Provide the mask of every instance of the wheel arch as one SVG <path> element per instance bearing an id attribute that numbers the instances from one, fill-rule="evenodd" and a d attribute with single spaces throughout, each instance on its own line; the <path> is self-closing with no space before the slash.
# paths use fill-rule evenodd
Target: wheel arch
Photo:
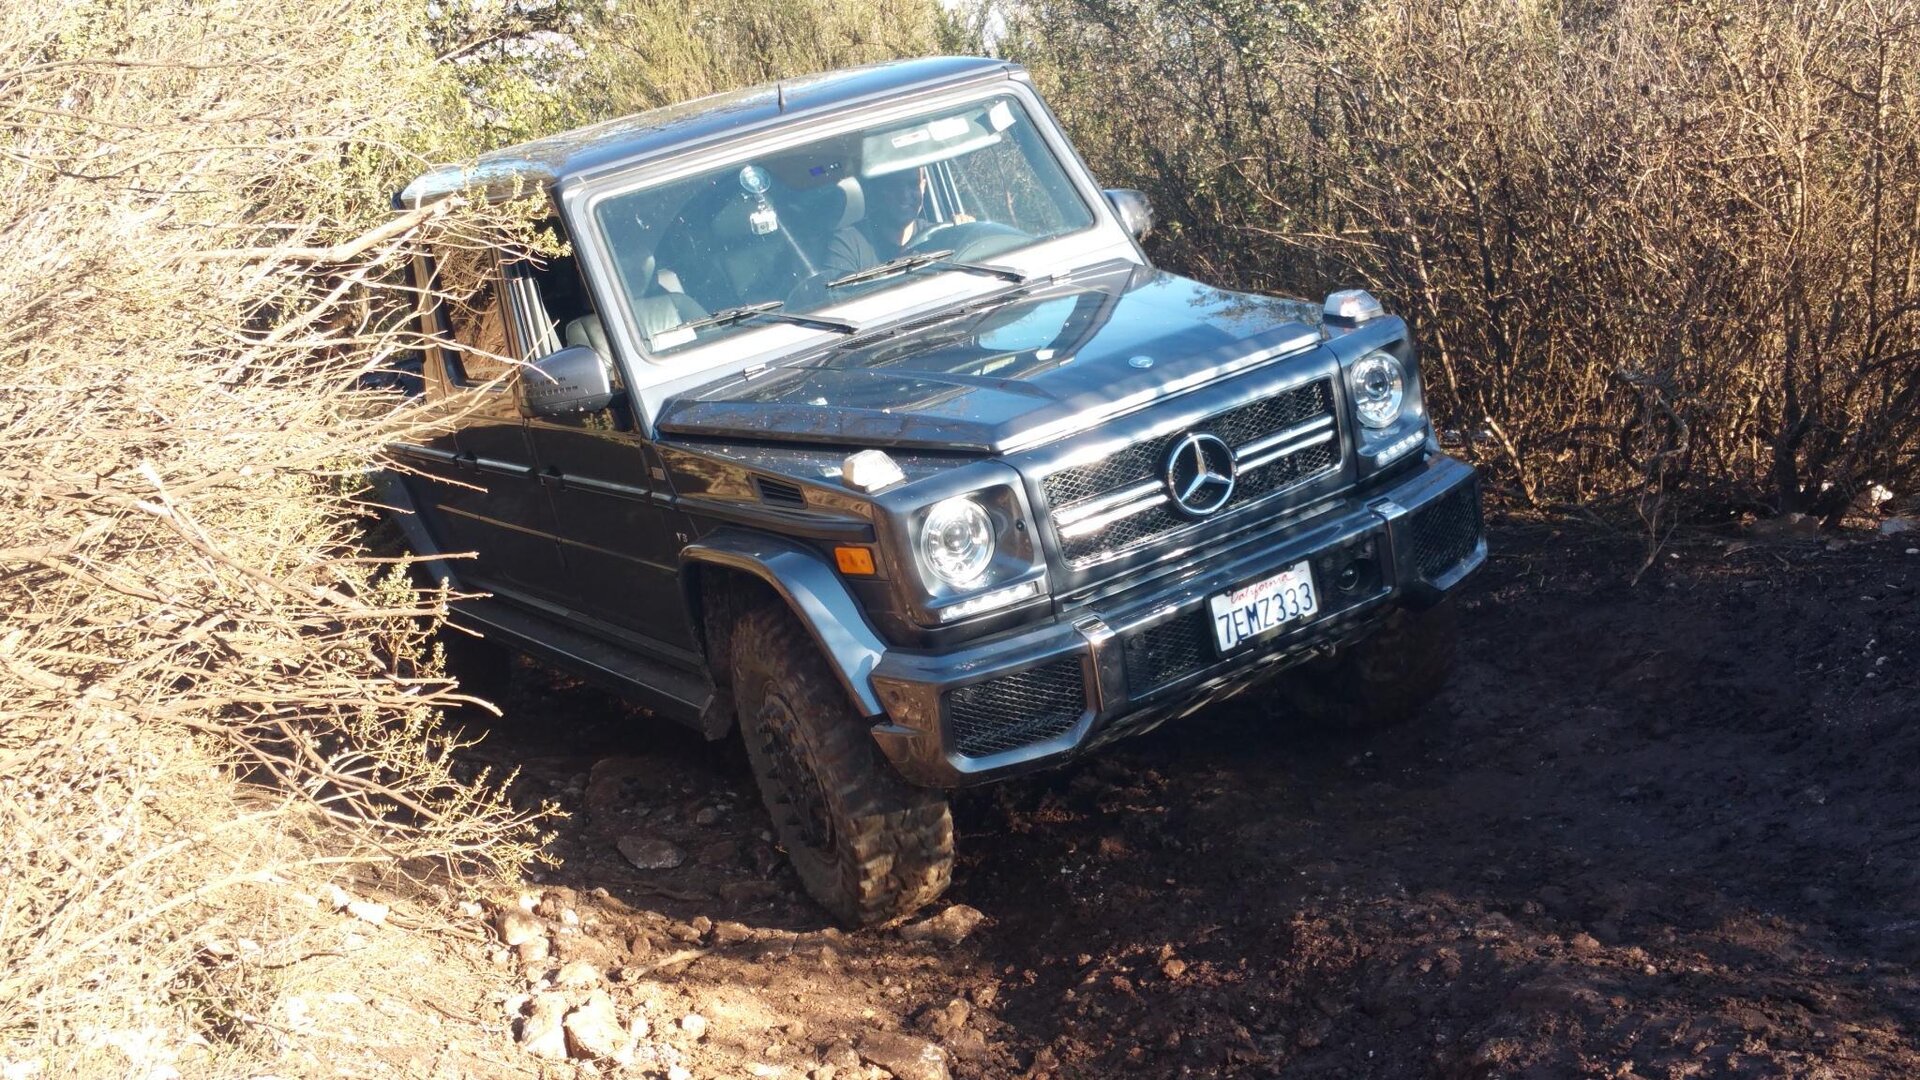
<path id="1" fill-rule="evenodd" d="M 682 549 L 680 578 L 693 630 L 725 705 L 711 710 L 702 728 L 709 738 L 722 738 L 734 726 L 730 664 L 732 626 L 740 612 L 757 603 L 783 602 L 804 625 L 857 712 L 869 718 L 885 715 L 869 678 L 887 649 L 866 618 L 865 613 L 832 567 L 816 551 L 780 537 L 732 528 L 717 531 Z"/>

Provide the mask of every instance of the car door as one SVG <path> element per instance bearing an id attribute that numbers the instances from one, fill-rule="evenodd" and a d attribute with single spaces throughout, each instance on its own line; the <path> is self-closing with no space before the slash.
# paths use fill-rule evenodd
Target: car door
<path id="1" fill-rule="evenodd" d="M 654 447 L 640 433 L 621 397 L 614 408 L 576 416 L 531 418 L 526 425 L 539 481 L 552 501 L 561 556 L 569 582 L 569 607 L 591 620 L 603 634 L 670 666 L 696 671 L 702 663 L 690 628 L 678 570 L 678 556 L 690 528 L 672 503 Z M 567 345 L 592 345 L 610 363 L 617 389 L 621 375 L 596 324 L 598 317 L 571 255 L 556 255 L 509 265 L 507 272 L 515 320 L 533 351 L 552 351 Z"/>
<path id="2" fill-rule="evenodd" d="M 554 534 L 553 508 L 537 479 L 531 445 L 512 388 L 518 353 L 511 332 L 500 269 L 490 249 L 445 250 L 437 260 L 422 260 L 416 274 L 433 285 L 422 291 L 422 324 L 429 340 L 424 369 L 431 407 L 454 419 L 449 433 L 394 445 L 395 458 L 415 475 L 404 478 L 431 539 L 442 552 L 473 557 L 454 559 L 449 566 L 463 588 L 489 592 L 509 600 L 553 599 L 562 587 L 564 572 Z"/>

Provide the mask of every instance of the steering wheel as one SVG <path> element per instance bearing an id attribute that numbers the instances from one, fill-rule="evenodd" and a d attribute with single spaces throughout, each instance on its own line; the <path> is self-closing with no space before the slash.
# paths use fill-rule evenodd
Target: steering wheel
<path id="1" fill-rule="evenodd" d="M 1014 227 L 991 221 L 940 222 L 906 246 L 902 254 L 914 254 L 946 248 L 952 249 L 954 260 L 969 261 L 989 257 L 1022 245 L 1032 239 L 1032 235 Z"/>

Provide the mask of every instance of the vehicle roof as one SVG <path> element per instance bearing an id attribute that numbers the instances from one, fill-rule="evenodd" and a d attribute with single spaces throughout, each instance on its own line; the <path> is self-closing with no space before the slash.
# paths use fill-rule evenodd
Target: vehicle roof
<path id="1" fill-rule="evenodd" d="M 792 78 L 691 100 L 594 124 L 486 153 L 470 164 L 439 166 L 421 175 L 394 196 L 395 209 L 411 209 L 462 191 L 493 201 L 504 201 L 543 193 L 565 179 L 686 145 L 712 141 L 801 114 L 831 111 L 862 101 L 894 98 L 905 92 L 1019 72 L 1020 66 L 1007 61 L 975 57 L 938 57 L 894 61 Z"/>

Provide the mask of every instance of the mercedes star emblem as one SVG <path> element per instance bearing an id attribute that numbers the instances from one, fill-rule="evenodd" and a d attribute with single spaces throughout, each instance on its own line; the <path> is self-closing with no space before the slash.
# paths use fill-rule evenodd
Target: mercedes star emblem
<path id="1" fill-rule="evenodd" d="M 1203 432 L 1190 432 L 1175 442 L 1165 467 L 1165 481 L 1169 495 L 1180 510 L 1195 518 L 1211 515 L 1225 506 L 1232 496 L 1237 478 L 1233 450 L 1219 437 Z"/>

